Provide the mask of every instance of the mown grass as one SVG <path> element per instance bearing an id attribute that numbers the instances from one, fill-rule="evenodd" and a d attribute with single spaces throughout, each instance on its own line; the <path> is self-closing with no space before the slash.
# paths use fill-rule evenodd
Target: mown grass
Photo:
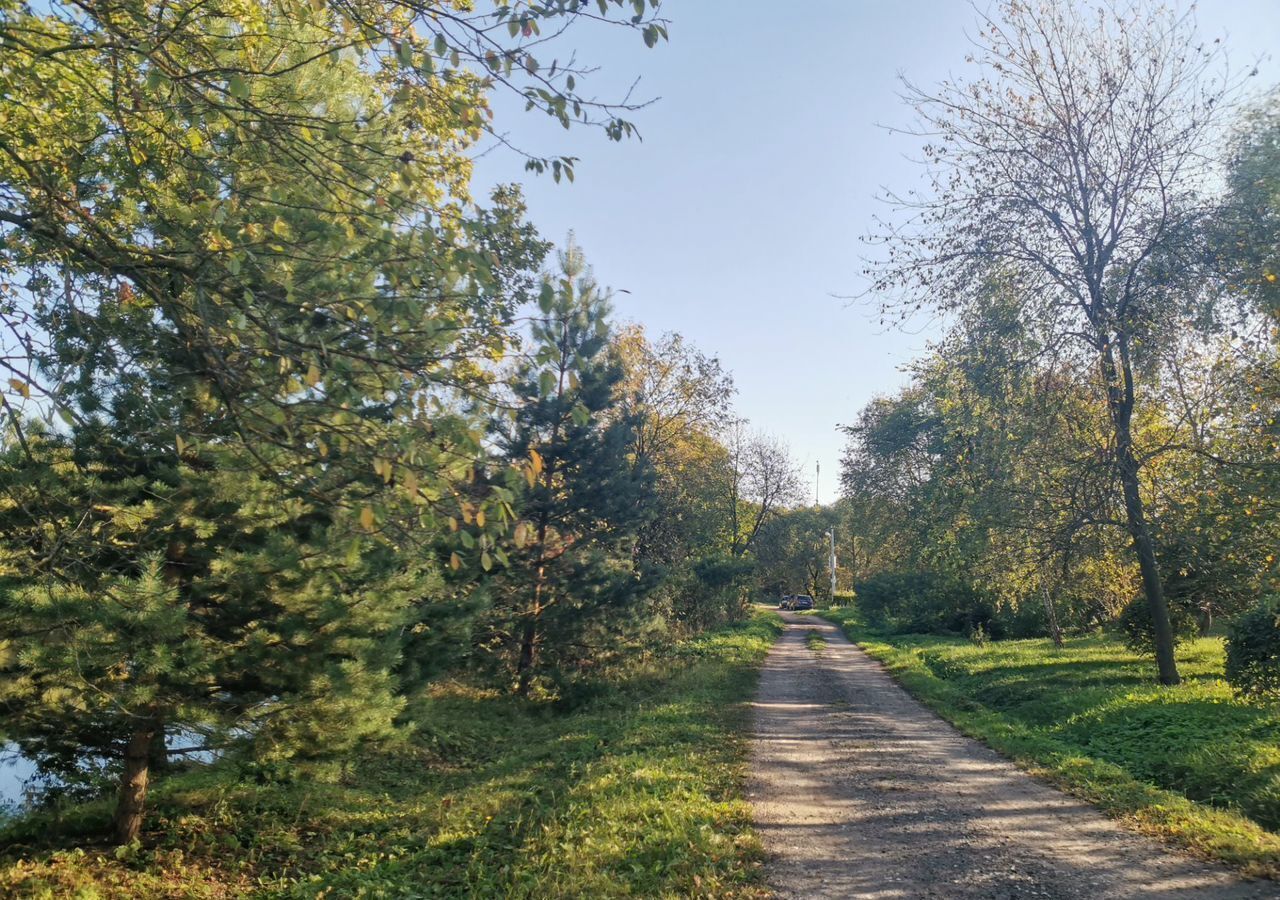
<path id="1" fill-rule="evenodd" d="M 26 819 L 0 835 L 0 894 L 28 897 L 616 897 L 759 897 L 760 846 L 750 827 L 750 808 L 742 795 L 744 717 L 759 663 L 781 627 L 776 614 L 757 614 L 751 621 L 669 648 L 598 685 L 591 698 L 569 711 L 520 703 L 506 696 L 453 685 L 439 686 L 416 701 L 411 713 L 422 724 L 404 744 L 340 762 L 305 768 L 292 783 L 255 782 L 229 763 L 174 779 L 158 792 L 141 847 L 115 852 L 84 838 L 102 826 L 108 813 L 105 803 Z"/>
<path id="2" fill-rule="evenodd" d="M 1260 705 L 1239 700 L 1222 680 L 1223 647 L 1221 638 L 1199 639 L 1179 649 L 1178 660 L 1184 683 L 1172 689 L 1156 685 L 1154 664 L 1128 651 L 1119 640 L 1098 636 L 1069 639 L 1060 651 L 1048 639 L 1003 641 L 979 646 L 963 639 L 928 635 L 885 635 L 861 625 L 855 608 L 824 613 L 891 672 L 902 685 L 959 727 L 1051 781 L 1137 827 L 1253 875 L 1280 878 L 1280 704 Z"/>

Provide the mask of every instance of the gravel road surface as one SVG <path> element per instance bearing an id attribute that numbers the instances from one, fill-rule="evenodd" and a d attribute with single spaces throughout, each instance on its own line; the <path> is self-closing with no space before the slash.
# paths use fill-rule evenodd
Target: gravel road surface
<path id="1" fill-rule="evenodd" d="M 1119 827 L 1090 806 L 1036 780 L 983 745 L 960 734 L 898 687 L 876 662 L 846 640 L 834 626 L 814 617 L 781 613 L 788 624 L 762 670 L 756 703 L 749 790 L 767 853 L 769 882 L 778 897 L 830 898 L 1078 898 L 1096 900 L 1115 898 L 1280 898 L 1280 883 L 1246 880 Z M 806 634 L 815 628 L 823 634 L 827 645 L 817 653 L 806 645 Z"/>

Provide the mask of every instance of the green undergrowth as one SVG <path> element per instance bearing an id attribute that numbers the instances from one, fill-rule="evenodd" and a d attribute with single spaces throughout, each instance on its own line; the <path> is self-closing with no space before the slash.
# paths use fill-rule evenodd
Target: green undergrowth
<path id="1" fill-rule="evenodd" d="M 1063 788 L 1146 831 L 1257 876 L 1280 877 L 1280 705 L 1250 703 L 1237 698 L 1222 678 L 1224 656 L 1221 638 L 1199 639 L 1179 648 L 1178 661 L 1184 684 L 1171 688 L 1158 686 L 1154 664 L 1130 652 L 1116 639 L 1100 636 L 1070 638 L 1060 651 L 1047 639 L 1000 641 L 981 646 L 959 638 L 925 635 L 887 635 L 861 625 L 855 608 L 825 612 L 912 693 L 962 729 Z"/>
<path id="2" fill-rule="evenodd" d="M 457 684 L 438 686 L 412 703 L 415 735 L 397 746 L 304 770 L 291 782 L 260 781 L 230 763 L 172 779 L 159 789 L 141 846 L 117 852 L 83 838 L 106 823 L 107 805 L 93 803 L 54 815 L 31 816 L 0 834 L 0 896 L 97 898 L 102 897 L 754 897 L 763 894 L 759 879 L 761 851 L 741 789 L 746 708 L 761 660 L 782 626 L 775 614 L 758 614 L 749 621 L 666 649 L 600 684 L 572 710 L 533 704 Z"/>

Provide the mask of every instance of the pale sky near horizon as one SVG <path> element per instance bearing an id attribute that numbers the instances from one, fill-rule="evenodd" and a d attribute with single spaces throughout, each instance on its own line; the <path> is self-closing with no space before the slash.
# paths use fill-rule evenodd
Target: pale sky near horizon
<path id="1" fill-rule="evenodd" d="M 579 156 L 575 184 L 527 175 L 514 153 L 492 152 L 478 162 L 476 187 L 507 180 L 524 183 L 532 220 L 545 236 L 558 242 L 572 229 L 601 283 L 629 291 L 615 296 L 618 317 L 643 324 L 653 335 L 678 330 L 732 372 L 738 389 L 735 408 L 756 427 L 785 439 L 811 484 L 820 461 L 822 502 L 834 500 L 842 437 L 838 432 L 870 398 L 906 383 L 901 367 L 926 351 L 930 330 L 909 334 L 879 327 L 873 310 L 838 298 L 860 291 L 860 238 L 871 228 L 881 187 L 915 187 L 920 176 L 911 139 L 892 135 L 881 126 L 910 124 L 910 114 L 897 96 L 899 73 L 923 85 L 963 73 L 974 16 L 968 0 L 817 0 L 795 5 L 746 0 L 664 0 L 671 41 L 647 51 L 637 33 L 583 29 L 570 40 L 581 62 L 602 66 L 592 86 L 605 99 L 640 77 L 636 96 L 659 100 L 631 116 L 644 138 L 617 144 L 584 129 L 567 132 L 537 114 L 521 115 L 513 104 L 498 105 L 498 123 L 515 143 L 538 153 Z M 1259 64 L 1258 86 L 1280 84 L 1280 0 L 1213 0 L 1198 4 L 1197 19 L 1203 36 L 1224 38 L 1235 66 Z"/>

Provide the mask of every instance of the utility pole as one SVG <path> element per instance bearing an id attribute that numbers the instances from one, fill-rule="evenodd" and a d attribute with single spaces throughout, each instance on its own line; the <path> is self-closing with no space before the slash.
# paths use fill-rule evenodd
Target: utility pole
<path id="1" fill-rule="evenodd" d="M 830 540 L 830 579 L 831 601 L 834 606 L 836 600 L 836 569 L 837 565 L 834 526 L 828 533 Z"/>
<path id="2" fill-rule="evenodd" d="M 815 478 L 815 506 L 820 506 L 820 461 L 815 461 L 815 467 L 816 471 Z"/>

